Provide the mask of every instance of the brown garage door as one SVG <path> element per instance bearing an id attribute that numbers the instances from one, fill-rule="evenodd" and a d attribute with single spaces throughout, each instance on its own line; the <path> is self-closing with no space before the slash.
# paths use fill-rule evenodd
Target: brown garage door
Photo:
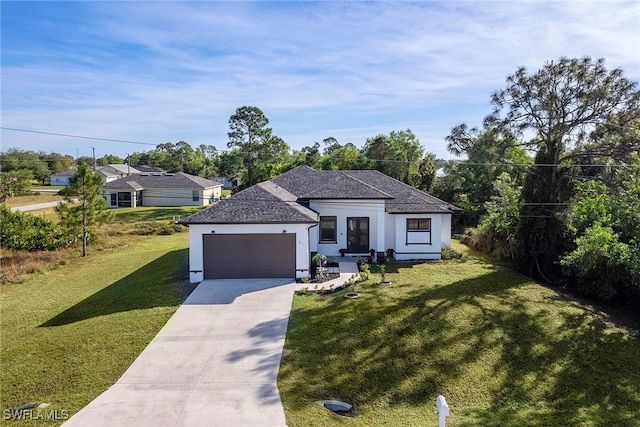
<path id="1" fill-rule="evenodd" d="M 295 234 L 291 233 L 284 233 L 280 234 L 217 234 L 203 235 L 204 279 L 227 278 L 273 278 L 277 277 L 288 278 L 294 278 L 296 269 Z"/>

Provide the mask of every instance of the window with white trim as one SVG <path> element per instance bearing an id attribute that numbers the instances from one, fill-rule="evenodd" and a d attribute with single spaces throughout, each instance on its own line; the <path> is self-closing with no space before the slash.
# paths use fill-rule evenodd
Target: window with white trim
<path id="1" fill-rule="evenodd" d="M 406 245 L 419 244 L 431 244 L 431 218 L 408 218 L 406 221 L 406 227 L 407 231 L 406 236 Z"/>

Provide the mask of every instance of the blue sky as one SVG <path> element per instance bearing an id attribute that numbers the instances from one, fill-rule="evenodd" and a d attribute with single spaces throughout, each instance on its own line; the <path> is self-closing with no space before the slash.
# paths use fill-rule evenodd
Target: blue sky
<path id="1" fill-rule="evenodd" d="M 207 143 L 226 150 L 228 119 L 240 105 L 255 105 L 264 111 L 274 132 L 296 150 L 329 137 L 361 146 L 367 138 L 397 130 L 412 129 L 426 150 L 448 159 L 445 139 L 451 128 L 463 122 L 476 127 L 491 110 L 490 93 L 505 86 L 505 78 L 523 65 L 533 73 L 546 62 L 563 56 L 605 58 L 608 68 L 621 67 L 628 79 L 640 81 L 640 4 L 636 1 L 548 1 L 294 2 L 197 2 L 137 1 L 13 2 L 1 1 L 2 127 L 139 142 L 152 145 L 118 143 L 2 130 L 2 151 L 12 147 L 90 156 L 93 145 L 97 156 L 146 151 L 161 143 L 185 140 L 193 146 Z"/>

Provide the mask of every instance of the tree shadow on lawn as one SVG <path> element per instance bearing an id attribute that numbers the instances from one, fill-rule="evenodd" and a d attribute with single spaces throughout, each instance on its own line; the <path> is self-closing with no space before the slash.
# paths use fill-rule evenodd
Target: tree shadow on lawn
<path id="1" fill-rule="evenodd" d="M 638 425 L 640 418 L 640 346 L 637 341 L 611 331 L 584 310 L 551 297 L 549 290 L 524 292 L 520 288 L 535 286 L 525 276 L 503 271 L 492 271 L 481 276 L 430 289 L 408 286 L 403 289 L 369 287 L 357 301 L 347 301 L 334 297 L 331 305 L 295 310 L 290 319 L 285 362 L 280 370 L 279 386 L 291 408 L 299 409 L 316 399 L 333 398 L 357 405 L 383 401 L 390 405 L 400 404 L 418 406 L 431 402 L 442 392 L 448 400 L 453 412 L 462 416 L 460 425 L 578 425 L 586 423 L 626 426 Z"/>
<path id="2" fill-rule="evenodd" d="M 151 262 L 134 272 L 106 287 L 57 315 L 39 326 L 48 327 L 65 325 L 101 316 L 120 312 L 157 307 L 174 306 L 183 302 L 196 286 L 188 284 L 183 268 L 188 256 L 188 248 L 169 252 Z"/>

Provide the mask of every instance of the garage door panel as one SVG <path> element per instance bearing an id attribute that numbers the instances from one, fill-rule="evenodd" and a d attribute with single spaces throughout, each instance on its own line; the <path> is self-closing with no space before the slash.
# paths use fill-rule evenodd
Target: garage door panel
<path id="1" fill-rule="evenodd" d="M 295 234 L 288 233 L 280 234 L 212 234 L 203 236 L 204 275 L 206 279 L 225 278 L 260 278 L 295 277 L 296 261 L 295 245 L 296 243 Z"/>

